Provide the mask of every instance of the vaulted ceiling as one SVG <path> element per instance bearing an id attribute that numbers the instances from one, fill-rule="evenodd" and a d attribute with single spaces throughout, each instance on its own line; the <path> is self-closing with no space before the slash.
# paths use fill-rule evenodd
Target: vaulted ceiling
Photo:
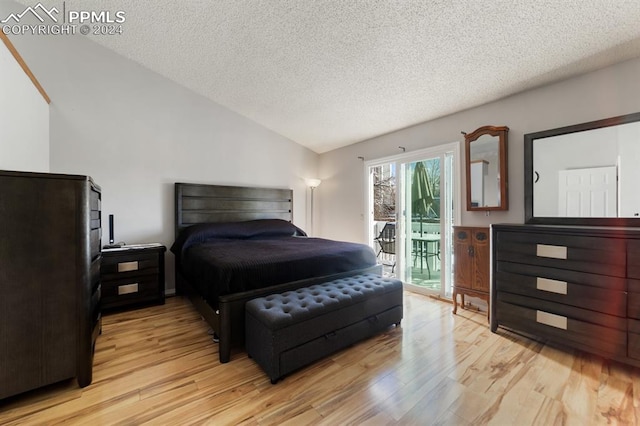
<path id="1" fill-rule="evenodd" d="M 290 139 L 320 153 L 472 107 L 554 81 L 640 56 L 640 1 L 634 0 L 295 0 L 65 0 L 65 10 L 125 11 L 122 36 L 90 36 L 94 41 Z M 60 6 L 61 1 L 41 1 L 46 6 Z M 21 0 L 22 4 L 33 5 L 32 1 Z"/>

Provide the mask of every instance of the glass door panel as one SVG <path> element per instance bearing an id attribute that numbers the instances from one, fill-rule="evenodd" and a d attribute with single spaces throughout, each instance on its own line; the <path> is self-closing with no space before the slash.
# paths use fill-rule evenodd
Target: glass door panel
<path id="1" fill-rule="evenodd" d="M 372 216 L 372 223 L 369 238 L 370 244 L 377 253 L 378 260 L 384 267 L 384 275 L 389 276 L 395 276 L 396 258 L 396 249 L 395 236 L 397 191 L 396 186 L 396 162 L 386 162 L 369 167 L 369 185 L 372 189 L 370 194 L 369 211 Z"/>
<path id="2" fill-rule="evenodd" d="M 403 212 L 405 248 L 404 267 L 404 282 L 430 293 L 442 294 L 442 264 L 441 247 L 442 243 L 441 198 L 441 187 L 443 162 L 440 156 L 401 164 L 404 187 L 403 195 Z"/>
<path id="3" fill-rule="evenodd" d="M 387 276 L 397 277 L 403 281 L 409 290 L 451 298 L 452 288 L 452 253 L 451 246 L 452 228 L 459 214 L 456 209 L 459 187 L 455 178 L 459 164 L 459 145 L 455 143 L 381 160 L 367 162 L 367 232 L 370 243 L 378 255 L 378 262 L 384 265 L 383 273 Z M 392 226 L 394 234 L 392 239 L 385 230 Z"/>

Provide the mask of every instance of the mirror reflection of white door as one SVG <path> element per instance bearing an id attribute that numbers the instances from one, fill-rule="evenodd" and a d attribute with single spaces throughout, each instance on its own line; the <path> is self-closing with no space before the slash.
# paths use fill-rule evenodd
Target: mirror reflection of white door
<path id="1" fill-rule="evenodd" d="M 471 185 L 471 198 L 472 206 L 477 207 L 484 207 L 491 204 L 485 203 L 485 182 L 488 171 L 488 161 L 484 160 L 476 160 L 470 162 L 470 169 L 471 177 L 470 181 Z"/>
<path id="2" fill-rule="evenodd" d="M 616 166 L 563 170 L 559 170 L 558 189 L 558 216 L 563 217 L 617 217 L 617 177 Z"/>

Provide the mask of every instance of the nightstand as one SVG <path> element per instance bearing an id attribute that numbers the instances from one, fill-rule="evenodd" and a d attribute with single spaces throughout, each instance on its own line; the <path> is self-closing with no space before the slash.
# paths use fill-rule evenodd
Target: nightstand
<path id="1" fill-rule="evenodd" d="M 165 298 L 165 285 L 164 254 L 167 248 L 159 244 L 142 244 L 138 245 L 130 245 L 115 249 L 102 249 L 102 262 L 100 270 L 102 289 L 101 308 L 105 310 L 125 308 L 145 304 L 164 304 Z"/>

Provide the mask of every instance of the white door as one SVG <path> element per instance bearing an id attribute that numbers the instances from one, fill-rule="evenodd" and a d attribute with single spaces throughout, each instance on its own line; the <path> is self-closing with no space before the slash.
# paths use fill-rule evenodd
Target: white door
<path id="1" fill-rule="evenodd" d="M 558 214 L 562 217 L 617 217 L 617 174 L 615 165 L 606 167 L 588 168 L 565 170 L 559 171 L 558 188 Z"/>

